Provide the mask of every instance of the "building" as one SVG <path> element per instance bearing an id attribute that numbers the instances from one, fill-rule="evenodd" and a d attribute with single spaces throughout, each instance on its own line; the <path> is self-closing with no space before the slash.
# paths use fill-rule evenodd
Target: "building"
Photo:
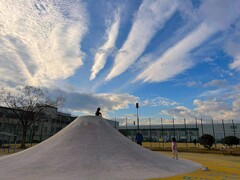
<path id="1" fill-rule="evenodd" d="M 27 140 L 26 138 L 27 143 L 37 143 L 42 141 L 50 137 L 55 134 L 61 130 L 69 124 L 75 119 L 78 117 L 65 113 L 61 112 L 60 113 L 56 107 L 48 106 L 43 111 L 40 120 L 32 124 L 29 129 L 27 133 Z M 1 107 L 0 108 L 0 132 L 4 132 L 0 135 L 0 141 L 11 142 L 15 142 L 15 140 L 19 142 L 21 141 L 22 131 L 22 127 L 18 118 L 13 112 L 11 108 Z M 115 121 L 108 120 L 108 123 L 113 127 L 118 129 L 119 123 Z M 8 133 L 16 135 L 16 139 L 15 137 L 6 136 L 3 134 Z"/>
<path id="2" fill-rule="evenodd" d="M 187 141 L 190 142 L 195 139 L 197 140 L 200 137 L 204 134 L 210 134 L 214 137 L 215 137 L 216 142 L 220 142 L 224 137 L 229 136 L 235 136 L 239 138 L 240 138 L 240 125 L 239 123 L 235 124 L 231 123 L 219 123 L 214 125 L 210 124 L 188 124 L 187 123 L 186 128 L 184 124 L 174 124 L 176 125 L 168 124 L 164 124 L 163 126 L 159 125 L 140 125 L 139 130 L 143 135 L 144 139 L 144 141 L 156 141 L 156 142 L 165 140 L 165 142 L 170 141 L 172 137 L 176 137 L 177 141 L 183 142 Z M 119 126 L 119 131 L 130 139 L 134 140 L 135 136 L 137 132 L 138 131 L 137 126 Z"/>

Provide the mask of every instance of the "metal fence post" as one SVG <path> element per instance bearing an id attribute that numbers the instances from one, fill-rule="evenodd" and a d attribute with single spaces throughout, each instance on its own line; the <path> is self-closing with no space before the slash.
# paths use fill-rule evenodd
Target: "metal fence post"
<path id="1" fill-rule="evenodd" d="M 232 118 L 232 122 L 233 128 L 234 136 L 236 136 L 235 129 L 234 120 Z"/>
<path id="2" fill-rule="evenodd" d="M 161 128 L 162 136 L 162 140 L 163 150 L 164 148 L 164 141 L 163 130 L 163 126 L 162 117 L 161 119 Z"/>
<path id="3" fill-rule="evenodd" d="M 14 154 L 16 150 L 16 142 L 17 136 L 14 136 Z"/>
<path id="4" fill-rule="evenodd" d="M 42 119 L 42 125 L 41 129 L 40 142 L 42 142 L 43 131 L 44 123 L 44 119 Z"/>
<path id="5" fill-rule="evenodd" d="M 8 153 L 10 153 L 10 140 L 11 136 L 9 134 L 8 141 Z"/>
<path id="6" fill-rule="evenodd" d="M 223 118 L 222 121 L 223 130 L 224 134 L 224 139 L 226 137 L 225 128 Z"/>
<path id="7" fill-rule="evenodd" d="M 128 120 L 126 116 L 126 137 L 128 137 L 128 131 L 127 133 L 128 127 L 127 128 L 128 125 Z"/>
<path id="8" fill-rule="evenodd" d="M 213 119 L 212 120 L 212 127 L 214 140 L 215 144 L 214 142 L 215 145 L 215 149 L 216 147 L 215 134 L 214 126 Z"/>
<path id="9" fill-rule="evenodd" d="M 202 135 L 204 134 L 203 126 L 202 121 L 202 117 L 201 119 L 201 123 Z"/>
<path id="10" fill-rule="evenodd" d="M 187 132 L 186 128 L 187 130 L 186 123 L 186 119 L 184 117 L 184 123 L 185 129 L 185 133 L 186 141 L 185 139 L 186 145 L 187 149 L 188 148 L 187 137 Z"/>
<path id="11" fill-rule="evenodd" d="M 173 119 L 173 127 L 174 139 L 175 137 L 175 129 L 174 118 Z"/>
<path id="12" fill-rule="evenodd" d="M 197 132 L 198 145 L 198 149 L 199 147 L 199 131 L 197 122 L 197 118 L 195 118 L 195 121 Z"/>
<path id="13" fill-rule="evenodd" d="M 149 126 L 150 130 L 149 128 L 150 141 L 150 146 L 152 149 L 152 139 L 151 126 L 151 118 L 149 118 Z"/>

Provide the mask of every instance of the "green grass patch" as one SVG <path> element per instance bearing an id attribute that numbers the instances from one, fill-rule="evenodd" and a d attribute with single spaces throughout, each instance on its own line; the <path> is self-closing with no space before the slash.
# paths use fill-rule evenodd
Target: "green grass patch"
<path id="1" fill-rule="evenodd" d="M 240 146 L 238 146 L 228 147 L 223 149 L 223 145 L 222 144 L 218 144 L 214 145 L 213 146 L 211 149 L 207 149 L 202 146 L 203 145 L 197 144 L 196 146 L 192 143 L 178 143 L 178 151 L 181 152 L 201 153 L 210 154 L 222 154 L 227 155 L 240 156 Z M 144 147 L 154 151 L 171 151 L 171 143 L 166 143 L 150 142 L 144 142 L 143 145 Z"/>
<path id="2" fill-rule="evenodd" d="M 181 158 L 191 160 L 197 162 L 198 162 L 204 166 L 202 167 L 208 167 L 210 171 L 203 171 L 200 169 L 194 172 L 179 175 L 166 178 L 161 178 L 151 179 L 154 180 L 158 180 L 162 179 L 169 180 L 231 180 L 236 180 L 240 179 L 240 157 L 229 156 L 225 156 L 221 154 L 207 154 L 197 153 L 199 154 L 193 153 L 187 153 L 181 152 L 178 154 L 180 159 L 178 160 L 181 160 Z M 170 157 L 173 155 L 169 152 L 158 152 L 168 156 Z"/>

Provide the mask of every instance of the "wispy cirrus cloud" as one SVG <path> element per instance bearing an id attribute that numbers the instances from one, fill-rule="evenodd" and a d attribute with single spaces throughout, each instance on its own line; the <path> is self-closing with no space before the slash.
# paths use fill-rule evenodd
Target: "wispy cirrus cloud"
<path id="1" fill-rule="evenodd" d="M 164 53 L 160 57 L 156 57 L 154 62 L 148 67 L 140 73 L 136 80 L 141 80 L 145 82 L 160 82 L 168 80 L 190 68 L 194 65 L 194 61 L 191 60 L 191 51 L 198 47 L 215 33 L 224 30 L 239 17 L 240 13 L 235 8 L 240 6 L 239 1 L 234 0 L 228 1 L 220 1 L 213 0 L 211 1 L 203 1 L 199 9 L 199 18 L 202 19 L 202 23 L 198 27 L 188 34 L 185 38 L 181 40 L 170 48 Z M 228 13 L 231 11 L 234 13 Z M 209 8 L 214 7 L 216 8 Z"/>
<path id="2" fill-rule="evenodd" d="M 227 85 L 227 80 L 222 80 L 217 79 L 213 80 L 202 85 L 205 87 L 221 87 L 219 88 L 224 87 Z"/>
<path id="3" fill-rule="evenodd" d="M 216 1 L 208 1 L 210 2 L 205 1 L 205 6 L 203 5 L 204 8 L 201 9 L 202 14 L 207 18 L 205 18 L 209 23 L 209 25 L 214 26 L 219 29 L 223 29 L 229 26 L 229 25 L 233 25 L 228 29 L 231 29 L 226 38 L 225 43 L 225 50 L 229 55 L 233 57 L 233 62 L 229 64 L 229 68 L 238 71 L 240 71 L 240 40 L 240 10 L 239 12 L 238 8 L 240 5 L 240 1 L 237 0 L 223 1 L 220 2 L 215 0 Z M 212 7 L 216 7 L 214 9 L 210 8 Z"/>
<path id="4" fill-rule="evenodd" d="M 192 50 L 197 47 L 203 42 L 211 35 L 215 32 L 214 31 L 213 29 L 208 27 L 205 23 L 202 23 L 198 28 L 185 38 L 172 47 L 153 63 L 141 73 L 140 74 L 136 79 L 137 80 L 142 80 L 145 82 L 159 82 L 168 80 L 176 75 L 193 66 L 193 63 L 188 56 L 188 53 Z"/>
<path id="5" fill-rule="evenodd" d="M 157 31 L 163 27 L 165 22 L 171 17 L 176 10 L 178 5 L 177 1 L 144 1 L 142 5 L 141 5 L 134 21 L 130 32 L 127 39 L 117 54 L 115 60 L 115 64 L 106 78 L 107 81 L 119 75 L 129 68 L 141 55 L 150 41 Z"/>
<path id="6" fill-rule="evenodd" d="M 238 71 L 240 71 L 240 33 L 239 31 L 238 40 L 237 42 L 235 38 L 235 41 L 229 41 L 227 44 L 226 49 L 227 53 L 233 57 L 233 62 L 229 64 L 230 69 L 234 69 Z M 239 30 L 240 32 L 240 28 L 239 26 Z"/>
<path id="7" fill-rule="evenodd" d="M 152 99 L 142 100 L 143 101 L 139 104 L 142 104 L 142 106 L 175 106 L 179 104 L 180 103 L 178 103 L 167 98 L 161 97 L 157 97 Z"/>
<path id="8" fill-rule="evenodd" d="M 18 84 L 45 85 L 52 81 L 66 78 L 74 74 L 76 69 L 83 64 L 82 58 L 84 54 L 81 51 L 80 43 L 83 36 L 87 30 L 87 19 L 85 9 L 80 0 L 72 0 L 65 2 L 57 0 L 55 1 L 42 0 L 32 1 L 19 1 L 9 0 L 8 2 L 0 0 L 0 10 L 1 14 L 0 23 L 0 59 L 1 63 L 0 74 L 2 85 L 7 84 L 17 85 Z"/>
<path id="9" fill-rule="evenodd" d="M 96 76 L 99 71 L 105 66 L 106 62 L 106 60 L 108 57 L 113 51 L 115 46 L 115 42 L 117 38 L 119 30 L 120 20 L 120 14 L 118 10 L 116 14 L 115 12 L 115 17 L 113 22 L 111 25 L 107 30 L 107 39 L 105 43 L 99 49 L 95 55 L 94 62 L 93 67 L 92 65 L 90 80 L 96 79 L 95 78 Z"/>

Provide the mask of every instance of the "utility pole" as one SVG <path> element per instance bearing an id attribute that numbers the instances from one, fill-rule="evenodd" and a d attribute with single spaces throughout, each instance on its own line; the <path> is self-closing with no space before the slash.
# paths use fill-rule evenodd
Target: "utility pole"
<path id="1" fill-rule="evenodd" d="M 139 130 L 139 122 L 138 111 L 139 105 L 140 104 L 136 103 L 137 115 L 137 130 Z"/>
<path id="2" fill-rule="evenodd" d="M 126 123 L 125 121 L 126 127 L 126 137 L 128 137 L 128 121 L 126 116 Z"/>
<path id="3" fill-rule="evenodd" d="M 175 139 L 175 129 L 174 118 L 173 119 L 173 132 L 174 134 L 173 135 Z"/>
<path id="4" fill-rule="evenodd" d="M 212 127 L 213 133 L 214 141 L 215 149 L 216 147 L 215 134 L 214 126 L 213 117 L 212 120 Z"/>
<path id="5" fill-rule="evenodd" d="M 163 130 L 163 126 L 162 117 L 161 120 L 161 130 L 162 140 L 163 150 L 164 148 L 164 141 Z"/>
<path id="6" fill-rule="evenodd" d="M 197 131 L 197 137 L 198 147 L 199 149 L 199 131 L 197 122 L 197 118 L 195 118 L 196 129 Z"/>
<path id="7" fill-rule="evenodd" d="M 202 117 L 201 119 L 201 123 L 202 135 L 204 134 L 203 126 L 202 121 Z"/>
<path id="8" fill-rule="evenodd" d="M 187 140 L 188 142 L 187 133 L 186 120 L 184 117 L 184 122 L 185 130 L 185 134 L 186 140 L 185 141 L 187 149 L 188 149 L 188 145 Z"/>
<path id="9" fill-rule="evenodd" d="M 222 118 L 222 123 L 224 135 L 224 139 L 226 136 L 224 123 L 224 120 Z"/>
<path id="10" fill-rule="evenodd" d="M 236 136 L 235 129 L 234 120 L 232 118 L 232 124 L 233 128 L 234 136 Z"/>
<path id="11" fill-rule="evenodd" d="M 149 126 L 150 130 L 149 132 L 151 133 L 149 133 L 150 137 L 150 139 L 151 143 L 152 142 L 152 138 L 151 127 L 151 118 L 149 118 L 149 124 L 150 128 Z"/>

